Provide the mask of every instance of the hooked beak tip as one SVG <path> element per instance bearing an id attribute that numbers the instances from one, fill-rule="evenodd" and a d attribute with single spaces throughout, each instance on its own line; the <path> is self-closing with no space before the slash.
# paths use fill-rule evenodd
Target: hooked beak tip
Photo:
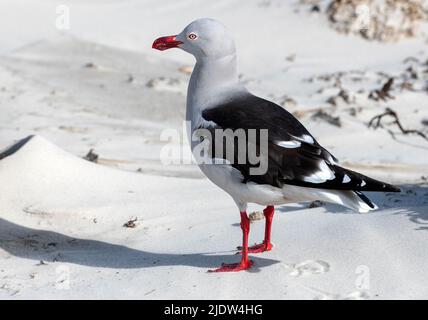
<path id="1" fill-rule="evenodd" d="M 183 42 L 176 40 L 176 35 L 172 35 L 174 36 L 169 36 L 161 37 L 157 39 L 153 42 L 152 47 L 153 49 L 162 50 L 160 51 L 166 50 L 171 48 L 180 47 L 178 46 Z"/>

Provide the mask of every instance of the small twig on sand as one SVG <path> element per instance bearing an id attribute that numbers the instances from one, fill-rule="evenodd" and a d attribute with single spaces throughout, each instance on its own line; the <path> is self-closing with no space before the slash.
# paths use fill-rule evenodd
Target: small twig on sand
<path id="1" fill-rule="evenodd" d="M 98 162 L 98 158 L 99 158 L 98 154 L 95 153 L 93 149 L 90 149 L 88 153 L 82 158 L 88 161 L 96 163 Z"/>
<path id="2" fill-rule="evenodd" d="M 394 98 L 390 93 L 392 86 L 394 82 L 394 78 L 390 77 L 387 82 L 383 85 L 381 89 L 379 89 L 371 91 L 368 98 L 372 99 L 373 100 L 378 101 L 380 100 L 385 101 L 389 98 L 390 99 L 394 99 Z"/>
<path id="3" fill-rule="evenodd" d="M 138 218 L 137 217 L 134 219 L 132 219 L 127 222 L 123 225 L 123 227 L 130 228 L 135 228 L 137 226 L 136 223 L 136 222 Z"/>
<path id="4" fill-rule="evenodd" d="M 316 200 L 314 201 L 310 203 L 309 202 L 308 208 L 315 208 L 324 206 L 325 204 L 324 202 L 319 200 Z"/>
<path id="5" fill-rule="evenodd" d="M 374 116 L 369 122 L 367 127 L 376 129 L 380 127 L 383 128 L 383 126 L 381 122 L 384 116 L 390 116 L 394 118 L 394 120 L 392 123 L 397 125 L 400 130 L 404 135 L 413 134 L 419 135 L 419 136 L 428 141 L 428 139 L 427 135 L 422 132 L 418 130 L 410 129 L 404 129 L 400 121 L 396 112 L 389 108 L 386 108 L 384 113 Z M 389 130 L 388 130 L 390 134 L 394 137 L 394 134 Z"/>
<path id="6" fill-rule="evenodd" d="M 341 127 L 342 124 L 341 123 L 340 117 L 335 117 L 321 110 L 320 110 L 313 114 L 311 118 L 314 119 L 319 119 L 323 120 L 332 125 L 339 127 Z"/>

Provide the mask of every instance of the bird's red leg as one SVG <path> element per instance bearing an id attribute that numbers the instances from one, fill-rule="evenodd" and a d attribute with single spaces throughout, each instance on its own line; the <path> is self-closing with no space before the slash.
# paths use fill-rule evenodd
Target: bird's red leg
<path id="1" fill-rule="evenodd" d="M 249 269 L 253 265 L 253 261 L 249 260 L 248 255 L 248 237 L 250 229 L 250 221 L 248 217 L 246 212 L 241 212 L 241 228 L 243 233 L 243 237 L 242 256 L 240 263 L 226 264 L 223 263 L 221 267 L 217 269 L 208 271 L 212 272 L 234 272 Z"/>
<path id="2" fill-rule="evenodd" d="M 271 228 L 274 212 L 274 207 L 272 206 L 267 206 L 263 211 L 266 220 L 265 225 L 265 235 L 263 243 L 257 244 L 248 248 L 249 253 L 260 253 L 265 251 L 269 251 L 271 250 L 273 246 L 271 242 Z M 242 250 L 242 247 L 238 247 L 239 250 Z"/>

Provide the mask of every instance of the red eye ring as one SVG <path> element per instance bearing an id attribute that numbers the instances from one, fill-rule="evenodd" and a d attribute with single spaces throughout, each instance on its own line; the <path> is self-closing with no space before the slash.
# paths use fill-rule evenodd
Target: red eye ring
<path id="1" fill-rule="evenodd" d="M 193 33 L 190 33 L 188 36 L 189 39 L 191 40 L 195 40 L 197 37 L 197 35 Z"/>

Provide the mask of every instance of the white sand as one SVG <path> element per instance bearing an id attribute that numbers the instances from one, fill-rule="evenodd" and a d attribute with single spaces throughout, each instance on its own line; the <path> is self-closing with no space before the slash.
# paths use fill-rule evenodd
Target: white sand
<path id="1" fill-rule="evenodd" d="M 397 111 L 404 126 L 426 131 L 420 120 L 428 119 L 427 92 L 421 89 L 427 79 L 414 80 L 415 90 L 400 90 L 398 86 L 407 66 L 402 61 L 410 55 L 424 61 L 428 59 L 424 36 L 392 44 L 381 44 L 334 33 L 321 16 L 304 12 L 294 13 L 295 0 L 284 6 L 275 1 L 266 7 L 263 1 L 249 1 L 236 13 L 237 1 L 208 1 L 202 5 L 197 1 L 71 1 L 71 29 L 61 35 L 54 27 L 56 1 L 13 1 L 0 2 L 0 11 L 9 13 L 0 22 L 1 45 L 0 70 L 0 150 L 29 135 L 36 135 L 14 153 L 0 161 L 0 299 L 42 298 L 190 298 L 331 299 L 428 298 L 428 187 L 420 177 L 428 175 L 427 153 L 428 143 L 419 137 L 397 134 L 395 141 L 386 130 L 367 130 L 367 121 L 388 106 Z M 190 20 L 208 15 L 224 21 L 236 35 L 243 79 L 254 92 L 281 103 L 286 95 L 297 101 L 297 105 L 286 105 L 291 112 L 322 108 L 341 118 L 342 128 L 311 118 L 312 111 L 302 115 L 300 119 L 319 140 L 349 167 L 402 186 L 402 194 L 369 194 L 382 209 L 369 214 L 355 214 L 339 206 L 308 209 L 306 203 L 278 207 L 273 229 L 274 251 L 254 256 L 255 269 L 235 274 L 208 274 L 205 270 L 239 259 L 234 250 L 241 240 L 238 211 L 229 196 L 207 181 L 193 165 L 163 165 L 159 159 L 161 149 L 160 132 L 166 128 L 181 129 L 188 75 L 178 69 L 192 64 L 192 59 L 178 50 L 151 52 L 151 42 L 157 36 L 179 32 Z M 322 74 L 350 70 L 361 70 L 360 81 L 350 80 L 356 74 L 346 74 L 341 82 L 356 101 L 350 104 L 340 101 L 335 109 L 325 101 L 340 91 L 329 82 L 304 80 Z M 385 79 L 376 74 L 380 70 L 398 78 L 393 100 L 378 102 L 367 99 L 368 91 L 382 87 Z M 263 233 L 263 222 L 254 222 L 250 242 L 260 241 Z M 80 158 L 92 148 L 101 156 L 98 165 Z M 124 228 L 123 223 L 138 217 L 135 228 Z M 353 107 L 363 109 L 353 117 L 348 110 Z M 17 16 L 25 27 L 15 29 Z M 285 58 L 292 54 L 297 54 L 293 63 Z"/>

